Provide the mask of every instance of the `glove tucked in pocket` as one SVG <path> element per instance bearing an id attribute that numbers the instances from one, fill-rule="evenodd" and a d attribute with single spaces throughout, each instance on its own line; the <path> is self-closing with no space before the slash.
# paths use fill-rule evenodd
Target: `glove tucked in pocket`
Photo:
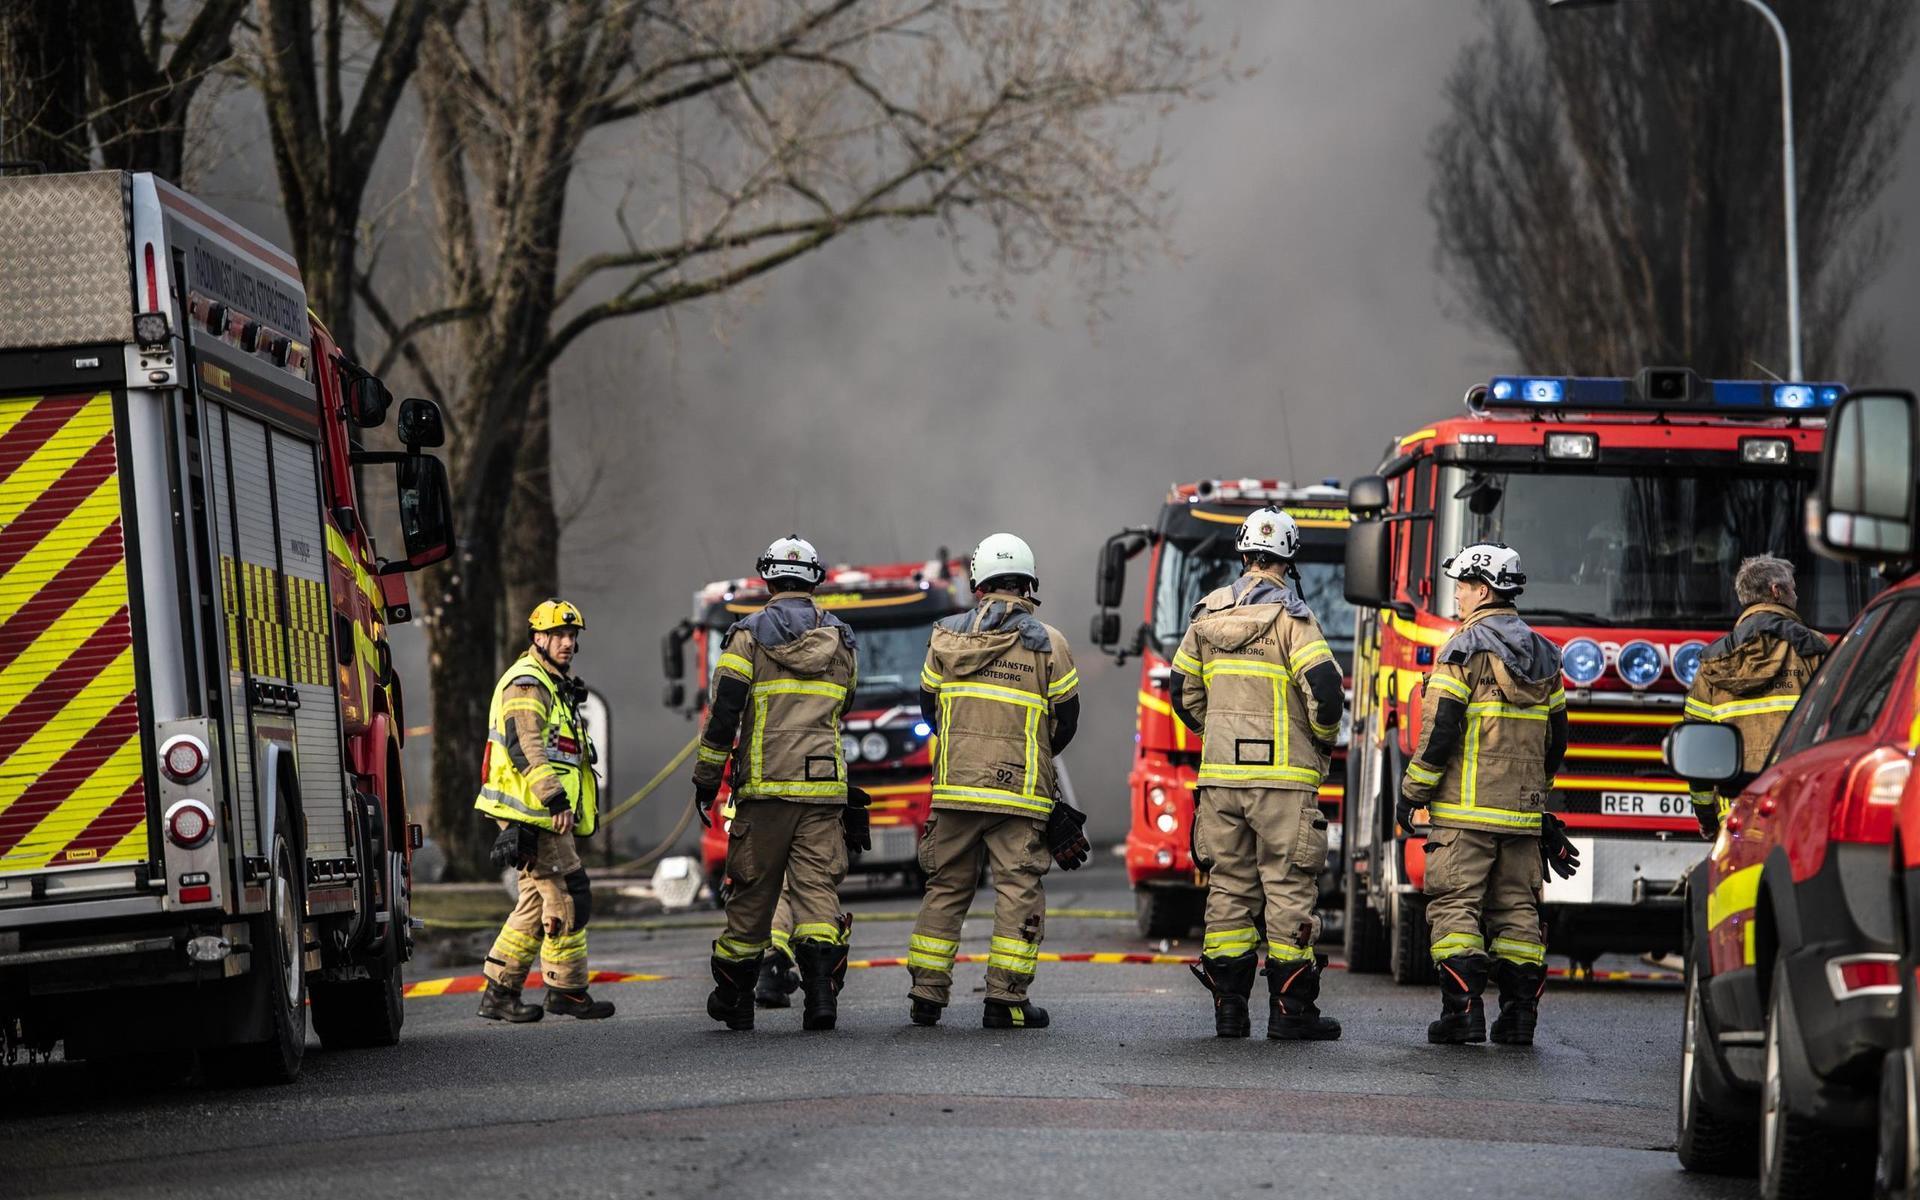
<path id="1" fill-rule="evenodd" d="M 868 808 L 871 802 L 870 796 L 862 789 L 850 786 L 848 790 L 848 802 L 841 815 L 845 844 L 849 853 L 870 851 L 872 847 Z"/>
<path id="2" fill-rule="evenodd" d="M 490 852 L 489 860 L 495 868 L 503 870 L 509 867 L 520 870 L 528 869 L 536 859 L 538 848 L 538 830 L 533 826 L 517 822 L 510 822 L 499 834 Z"/>

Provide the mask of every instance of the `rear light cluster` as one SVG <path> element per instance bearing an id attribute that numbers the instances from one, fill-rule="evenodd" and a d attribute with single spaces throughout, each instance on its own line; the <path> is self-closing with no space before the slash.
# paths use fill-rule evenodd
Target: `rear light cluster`
<path id="1" fill-rule="evenodd" d="M 212 835 L 214 828 L 214 814 L 204 802 L 187 798 L 177 802 L 167 810 L 165 821 L 168 839 L 175 845 L 183 849 L 194 849 L 206 843 Z"/>
<path id="2" fill-rule="evenodd" d="M 1148 790 L 1149 817 L 1156 829 L 1163 834 L 1172 834 L 1178 827 L 1178 818 L 1174 811 L 1174 804 L 1166 789 L 1156 786 Z"/>
<path id="3" fill-rule="evenodd" d="M 207 748 L 198 738 L 183 734 L 170 739 L 161 746 L 161 768 L 169 780 L 177 784 L 190 784 L 197 781 L 205 772 L 208 760 Z"/>
<path id="4" fill-rule="evenodd" d="M 1828 960 L 1827 975 L 1830 988 L 1836 1001 L 1875 995 L 1898 995 L 1900 990 L 1897 955 L 1876 953 L 1846 956 Z"/>
<path id="5" fill-rule="evenodd" d="M 1861 757 L 1850 771 L 1844 789 L 1832 811 L 1829 833 L 1832 840 L 1878 844 L 1891 841 L 1895 813 L 1910 774 L 1912 762 L 1908 755 L 1896 748 L 1883 746 Z"/>

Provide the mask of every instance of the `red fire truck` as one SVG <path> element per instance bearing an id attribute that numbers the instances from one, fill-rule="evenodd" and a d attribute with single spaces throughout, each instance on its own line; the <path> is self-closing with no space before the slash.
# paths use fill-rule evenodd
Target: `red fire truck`
<path id="1" fill-rule="evenodd" d="M 1393 443 L 1378 473 L 1351 484 L 1346 596 L 1360 607 L 1352 704 L 1354 736 L 1349 769 L 1346 950 L 1352 970 L 1389 970 L 1401 982 L 1430 980 L 1422 838 L 1396 834 L 1392 802 L 1407 758 L 1417 750 L 1423 682 L 1437 652 L 1458 625 L 1440 563 L 1464 544 L 1499 540 L 1519 550 L 1529 580 L 1519 609 L 1535 628 L 1561 646 L 1571 726 L 1569 750 L 1549 801 L 1583 852 L 1583 870 L 1546 888 L 1550 948 L 1584 965 L 1605 951 L 1673 952 L 1681 949 L 1683 880 L 1704 855 L 1683 782 L 1666 771 L 1659 746 L 1680 709 L 1706 643 L 1731 627 L 1739 609 L 1730 584 L 1741 559 L 1765 551 L 1791 560 L 1799 574 L 1801 615 L 1817 629 L 1838 633 L 1871 592 L 1865 573 L 1809 552 L 1800 516 L 1818 469 L 1826 413 L 1842 390 L 1837 384 L 1709 382 L 1686 370 L 1645 370 L 1633 379 L 1498 378 L 1467 393 L 1465 414 L 1420 428 Z"/>
<path id="2" fill-rule="evenodd" d="M 1156 524 L 1125 529 L 1106 540 L 1097 567 L 1096 595 L 1101 609 L 1092 620 L 1091 641 L 1123 662 L 1131 656 L 1141 659 L 1133 761 L 1129 776 L 1129 826 L 1125 862 L 1135 894 L 1138 930 L 1145 937 L 1181 937 L 1201 921 L 1206 885 L 1191 861 L 1190 834 L 1201 740 L 1174 717 L 1169 696 L 1170 660 L 1185 633 L 1194 603 L 1241 573 L 1234 537 L 1246 516 L 1260 507 L 1277 506 L 1295 517 L 1303 542 L 1297 561 L 1303 597 L 1318 619 L 1345 672 L 1351 668 L 1353 616 L 1342 589 L 1344 547 L 1349 521 L 1345 493 L 1334 481 L 1300 488 L 1277 480 L 1239 479 L 1176 485 L 1169 491 Z M 1127 561 L 1148 552 L 1143 624 L 1123 637 L 1121 617 Z M 1334 764 L 1319 796 L 1332 834 L 1339 835 L 1347 732 L 1344 721 Z M 1341 843 L 1337 835 L 1330 840 L 1329 868 L 1321 882 L 1322 905 L 1337 903 Z"/>
<path id="3" fill-rule="evenodd" d="M 919 707 L 919 681 L 932 623 L 972 606 L 966 559 L 950 558 L 944 548 L 936 558 L 923 562 L 834 567 L 816 591 L 816 601 L 855 629 L 860 666 L 854 695 L 843 721 L 843 750 L 851 782 L 869 793 L 872 849 L 854 856 L 849 873 L 898 874 L 914 887 L 923 884 L 917 858 L 918 839 L 931 811 L 931 731 Z M 726 630 L 743 616 L 762 608 L 769 598 L 764 580 L 749 578 L 712 582 L 695 594 L 692 618 L 668 633 L 663 646 L 667 705 L 704 720 L 711 673 L 719 660 Z M 703 870 L 718 904 L 725 873 L 727 823 L 724 817 L 703 833 L 701 848 Z M 695 689 L 689 706 L 685 682 L 687 644 L 693 647 Z"/>
<path id="4" fill-rule="evenodd" d="M 0 179 L 0 254 L 9 280 L 0 302 L 0 1049 L 89 1059 L 197 1049 L 210 1073 L 239 1080 L 286 1081 L 300 1070 L 309 1017 L 326 1046 L 391 1045 L 401 1030 L 401 967 L 411 953 L 410 859 L 420 831 L 406 813 L 399 756 L 404 722 L 385 629 L 411 615 L 401 572 L 443 559 L 451 547 L 447 485 L 440 461 L 418 450 L 441 443 L 441 414 L 425 400 L 402 403 L 397 426 L 407 453 L 357 452 L 352 431 L 384 424 L 392 397 L 377 380 L 344 358 L 307 310 L 298 265 L 284 252 L 150 174 L 98 173 Z M 376 557 L 354 467 L 395 463 L 405 557 Z"/>

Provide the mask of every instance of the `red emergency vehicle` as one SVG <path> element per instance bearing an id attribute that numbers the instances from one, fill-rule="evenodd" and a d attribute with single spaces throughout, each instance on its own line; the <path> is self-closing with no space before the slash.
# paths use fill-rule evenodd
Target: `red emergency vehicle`
<path id="1" fill-rule="evenodd" d="M 407 452 L 359 452 L 354 433 L 386 422 L 392 397 L 376 378 L 346 359 L 307 309 L 298 266 L 285 252 L 151 174 L 96 173 L 0 179 L 0 254 L 14 283 L 0 294 L 0 768 L 0 1058 L 54 1047 L 76 1060 L 193 1050 L 219 1076 L 281 1082 L 298 1073 L 311 1023 L 327 1047 L 393 1044 L 402 1026 L 402 964 L 411 956 L 410 860 L 420 832 L 406 810 L 400 764 L 403 718 L 386 629 L 411 616 L 401 572 L 443 559 L 451 549 L 450 506 L 442 464 L 419 449 L 441 443 L 440 412 L 425 400 L 400 405 L 397 428 Z M 404 556 L 377 557 L 357 466 L 395 464 Z"/>
<path id="2" fill-rule="evenodd" d="M 1098 612 L 1092 620 L 1091 641 L 1123 662 L 1130 657 L 1140 658 L 1133 764 L 1129 772 L 1129 824 L 1125 861 L 1135 893 L 1138 931 L 1146 937 L 1181 937 L 1201 921 L 1206 879 L 1195 870 L 1189 842 L 1201 741 L 1174 716 L 1169 695 L 1170 661 L 1186 631 L 1191 610 L 1203 596 L 1235 579 L 1242 570 L 1234 541 L 1244 518 L 1260 507 L 1279 507 L 1295 518 L 1303 542 L 1296 560 L 1303 598 L 1318 618 L 1344 672 L 1351 670 L 1354 618 L 1342 588 L 1345 536 L 1350 521 L 1344 490 L 1332 483 L 1300 487 L 1276 480 L 1207 480 L 1171 487 L 1155 524 L 1126 529 L 1106 540 L 1097 567 Z M 1328 870 L 1321 881 L 1322 904 L 1337 903 L 1346 727 L 1344 721 L 1333 765 L 1319 796 L 1331 833 Z M 1143 623 L 1124 636 L 1119 609 L 1124 602 L 1126 562 L 1148 553 Z"/>
<path id="3" fill-rule="evenodd" d="M 849 873 L 898 874 L 915 887 L 924 883 L 917 860 L 918 839 L 931 811 L 931 731 L 919 708 L 919 680 L 933 622 L 972 606 L 966 559 L 949 557 L 944 550 L 931 561 L 833 567 L 815 593 L 816 602 L 855 629 L 859 663 L 854 695 L 842 722 L 843 750 L 851 782 L 869 793 L 872 848 L 853 857 Z M 726 630 L 743 616 L 763 608 L 769 596 L 764 580 L 748 578 L 712 582 L 695 594 L 692 618 L 670 631 L 663 643 L 668 705 L 705 720 L 711 674 L 721 654 Z M 725 876 L 727 822 L 723 816 L 704 832 L 700 846 L 703 870 L 717 903 Z M 688 706 L 685 648 L 693 647 L 694 691 Z M 723 787 L 716 813 L 727 806 L 728 790 Z"/>
<path id="4" fill-rule="evenodd" d="M 1432 979 L 1425 910 L 1423 839 L 1396 834 L 1393 802 L 1406 760 L 1417 748 L 1424 677 L 1458 623 L 1440 563 L 1464 544 L 1499 540 L 1519 550 L 1529 582 L 1518 605 L 1524 618 L 1561 647 L 1571 726 L 1569 748 L 1549 801 L 1582 851 L 1583 868 L 1572 880 L 1552 879 L 1545 892 L 1550 948 L 1586 965 L 1604 951 L 1673 952 L 1682 946 L 1683 880 L 1704 855 L 1684 784 L 1662 764 L 1660 740 L 1675 723 L 1705 644 L 1731 627 L 1739 610 L 1730 583 L 1741 559 L 1765 551 L 1789 559 L 1799 575 L 1801 615 L 1812 627 L 1837 634 L 1871 593 L 1865 572 L 1810 553 L 1800 518 L 1817 470 L 1827 412 L 1842 390 L 1837 384 L 1709 382 L 1686 370 L 1647 370 L 1632 379 L 1498 378 L 1467 393 L 1465 414 L 1418 429 L 1393 443 L 1377 474 L 1353 482 L 1346 595 L 1361 607 L 1351 708 L 1355 733 L 1349 761 L 1347 955 L 1355 971 L 1389 970 L 1401 983 Z"/>

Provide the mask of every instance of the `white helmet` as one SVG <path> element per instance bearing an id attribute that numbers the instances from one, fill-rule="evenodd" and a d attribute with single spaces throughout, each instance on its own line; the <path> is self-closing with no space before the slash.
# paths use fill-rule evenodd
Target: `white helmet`
<path id="1" fill-rule="evenodd" d="M 1009 533 L 994 533 L 982 540 L 976 548 L 970 562 L 970 579 L 976 588 L 988 581 L 1001 576 L 1016 576 L 1026 578 L 1037 590 L 1038 580 L 1033 552 L 1024 539 Z"/>
<path id="2" fill-rule="evenodd" d="M 1236 539 L 1236 550 L 1243 554 L 1265 553 L 1287 561 L 1293 559 L 1299 549 L 1300 541 L 1297 524 L 1291 516 L 1276 508 L 1264 507 L 1251 513 L 1242 524 Z"/>
<path id="3" fill-rule="evenodd" d="M 1478 543 L 1466 547 L 1442 563 L 1443 571 L 1448 577 L 1458 580 L 1477 580 L 1488 584 L 1495 592 L 1508 596 L 1519 595 L 1526 582 L 1518 552 L 1502 543 Z"/>
<path id="4" fill-rule="evenodd" d="M 796 535 L 789 535 L 774 541 L 757 561 L 756 568 L 762 579 L 770 582 L 777 579 L 799 579 L 811 585 L 817 585 L 825 578 L 826 570 L 812 544 Z"/>

